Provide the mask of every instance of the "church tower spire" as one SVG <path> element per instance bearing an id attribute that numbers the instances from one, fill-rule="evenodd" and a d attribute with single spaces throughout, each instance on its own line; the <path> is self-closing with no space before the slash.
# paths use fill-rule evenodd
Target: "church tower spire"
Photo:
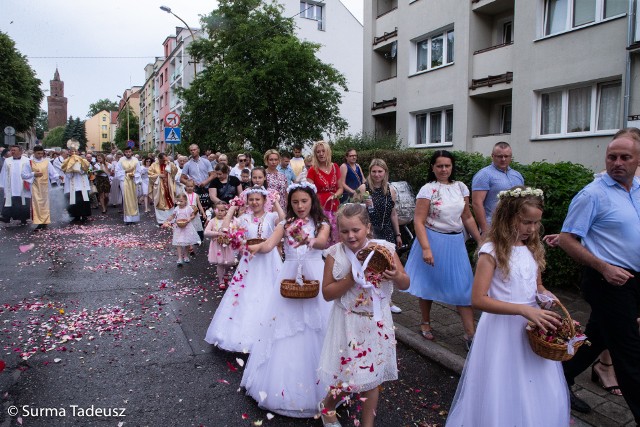
<path id="1" fill-rule="evenodd" d="M 53 80 L 50 80 L 50 94 L 47 98 L 48 108 L 48 120 L 49 130 L 53 129 L 54 127 L 66 125 L 67 119 L 67 99 L 64 95 L 64 82 L 61 81 L 59 72 L 56 66 Z"/>

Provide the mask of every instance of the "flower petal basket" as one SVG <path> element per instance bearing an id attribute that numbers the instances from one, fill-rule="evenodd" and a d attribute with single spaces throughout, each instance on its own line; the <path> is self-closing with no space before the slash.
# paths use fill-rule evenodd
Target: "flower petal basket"
<path id="1" fill-rule="evenodd" d="M 528 322 L 526 329 L 527 336 L 532 349 L 537 355 L 546 359 L 557 361 L 567 361 L 571 359 L 582 345 L 588 341 L 582 340 L 573 343 L 573 354 L 568 353 L 568 344 L 551 342 L 547 341 L 545 336 L 533 322 Z M 568 326 L 569 332 L 568 340 L 575 338 L 577 334 L 573 320 L 565 307 L 559 300 L 554 300 L 561 309 L 565 317 L 563 320 L 563 325 Z"/>
<path id="2" fill-rule="evenodd" d="M 181 228 L 185 228 L 190 222 L 189 220 L 185 219 L 179 219 L 181 220 L 176 220 L 176 225 Z"/>
<path id="3" fill-rule="evenodd" d="M 360 262 L 364 262 L 372 250 L 375 252 L 367 265 L 367 269 L 377 274 L 381 274 L 386 270 L 391 268 L 393 264 L 393 256 L 389 250 L 382 245 L 376 244 L 372 244 L 358 252 L 356 256 Z"/>
<path id="4" fill-rule="evenodd" d="M 251 239 L 247 239 L 246 242 L 247 246 L 256 245 L 266 241 L 266 239 L 258 238 L 255 238 Z"/>
<path id="5" fill-rule="evenodd" d="M 281 296 L 285 298 L 298 299 L 306 299 L 315 298 L 319 293 L 320 283 L 316 280 L 305 280 L 302 276 L 303 285 L 297 283 L 295 279 L 285 279 L 281 281 L 280 290 Z"/>

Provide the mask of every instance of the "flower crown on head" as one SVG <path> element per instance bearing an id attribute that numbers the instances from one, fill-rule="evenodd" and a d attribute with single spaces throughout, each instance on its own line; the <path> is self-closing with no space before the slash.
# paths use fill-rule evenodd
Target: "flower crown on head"
<path id="1" fill-rule="evenodd" d="M 525 189 L 519 188 L 512 189 L 510 190 L 506 190 L 499 192 L 497 198 L 501 200 L 508 197 L 513 197 L 515 198 L 531 196 L 535 197 L 539 197 L 544 200 L 544 195 L 543 190 L 530 187 L 523 188 Z"/>
<path id="2" fill-rule="evenodd" d="M 301 188 L 308 188 L 312 189 L 314 193 L 317 193 L 317 189 L 315 185 L 306 181 L 302 181 L 304 182 L 292 184 L 287 187 L 287 193 L 290 193 L 295 190 Z"/>
<path id="3" fill-rule="evenodd" d="M 245 191 L 245 195 L 248 199 L 249 194 L 257 193 L 262 195 L 266 197 L 268 197 L 269 194 L 268 191 L 262 188 L 250 188 L 246 190 Z"/>

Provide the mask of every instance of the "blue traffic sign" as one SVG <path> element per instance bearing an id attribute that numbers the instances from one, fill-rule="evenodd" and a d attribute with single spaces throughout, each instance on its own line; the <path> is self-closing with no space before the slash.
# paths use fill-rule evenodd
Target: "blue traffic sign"
<path id="1" fill-rule="evenodd" d="M 170 127 L 166 127 L 164 128 L 165 134 L 165 142 L 169 144 L 179 144 L 181 141 L 181 129 L 180 127 L 168 128 Z"/>
<path id="2" fill-rule="evenodd" d="M 127 146 L 130 148 L 134 148 L 135 146 L 135 142 L 131 140 L 127 141 Z"/>

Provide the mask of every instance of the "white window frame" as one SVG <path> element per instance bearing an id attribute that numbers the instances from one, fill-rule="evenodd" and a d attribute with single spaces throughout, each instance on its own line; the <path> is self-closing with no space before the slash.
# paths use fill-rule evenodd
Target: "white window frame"
<path id="1" fill-rule="evenodd" d="M 567 4 L 566 19 L 564 28 L 554 33 L 547 33 L 547 28 L 549 12 L 549 5 L 551 0 L 541 0 L 542 19 L 541 38 L 549 37 L 593 25 L 627 15 L 627 11 L 608 17 L 604 17 L 605 9 L 605 0 L 595 0 L 595 14 L 594 21 L 574 26 L 573 20 L 574 18 L 574 10 L 575 0 L 566 0 Z"/>
<path id="2" fill-rule="evenodd" d="M 499 133 L 504 134 L 511 134 L 513 127 L 513 107 L 512 103 L 506 103 L 500 105 L 500 122 Z M 505 132 L 506 118 L 507 108 L 511 109 L 510 110 L 509 125 L 510 127 L 509 132 Z"/>
<path id="3" fill-rule="evenodd" d="M 451 127 L 451 139 L 447 141 L 447 129 L 446 122 L 447 112 L 451 111 L 454 115 L 454 122 L 455 120 L 455 115 L 453 105 L 440 108 L 412 113 L 411 121 L 412 129 L 411 137 L 412 141 L 411 146 L 418 148 L 429 148 L 453 146 L 453 137 L 454 123 Z M 431 115 L 434 113 L 440 113 L 441 117 L 441 130 L 440 132 L 441 142 L 435 143 L 428 142 L 431 134 Z M 424 132 L 426 140 L 425 143 L 418 143 L 418 121 L 421 116 L 425 116 L 425 127 Z"/>
<path id="4" fill-rule="evenodd" d="M 614 134 L 618 129 L 597 129 L 598 124 L 599 110 L 601 102 L 601 87 L 608 84 L 619 84 L 622 91 L 622 82 L 620 79 L 609 79 L 591 83 L 585 83 L 540 91 L 536 93 L 537 109 L 537 118 L 534 123 L 535 127 L 534 134 L 537 139 L 547 139 L 568 138 L 589 136 L 608 135 Z M 569 132 L 568 128 L 569 112 L 569 91 L 575 89 L 586 88 L 591 87 L 589 127 L 590 131 L 576 132 Z M 542 95 L 557 92 L 561 92 L 561 105 L 560 132 L 551 134 L 542 134 Z M 623 114 L 621 108 L 619 115 Z M 622 120 L 619 116 L 618 121 Z M 622 92 L 620 94 L 622 99 Z"/>
<path id="5" fill-rule="evenodd" d="M 428 35 L 412 40 L 411 44 L 412 44 L 411 64 L 412 75 L 424 73 L 455 64 L 455 31 L 453 26 L 449 26 L 428 34 Z M 438 37 L 443 37 L 443 51 L 442 56 L 443 60 L 441 65 L 433 67 L 431 66 L 432 58 L 432 40 Z M 418 68 L 418 50 L 421 43 L 426 42 L 428 46 L 427 59 L 427 68 L 420 70 Z M 453 53 L 454 53 L 452 62 L 447 62 L 449 54 L 448 34 L 452 32 L 454 37 L 453 46 L 454 46 Z"/>
<path id="6" fill-rule="evenodd" d="M 326 6 L 324 2 L 301 0 L 300 3 L 300 11 L 299 16 L 302 18 L 317 21 L 318 30 L 323 31 L 325 30 L 326 10 Z M 315 13 L 316 11 L 315 7 L 320 9 L 321 16 L 320 20 Z M 313 16 L 310 16 L 309 10 L 314 12 Z"/>

